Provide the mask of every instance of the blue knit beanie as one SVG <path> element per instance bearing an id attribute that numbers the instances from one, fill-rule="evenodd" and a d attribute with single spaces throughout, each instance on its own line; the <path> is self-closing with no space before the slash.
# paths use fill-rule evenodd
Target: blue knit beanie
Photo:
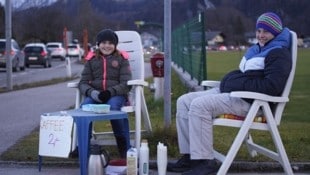
<path id="1" fill-rule="evenodd" d="M 269 12 L 262 14 L 257 20 L 256 25 L 256 29 L 261 28 L 262 28 L 268 31 L 274 35 L 275 36 L 276 36 L 283 31 L 281 30 L 283 29 L 281 20 L 277 14 L 270 12 Z"/>

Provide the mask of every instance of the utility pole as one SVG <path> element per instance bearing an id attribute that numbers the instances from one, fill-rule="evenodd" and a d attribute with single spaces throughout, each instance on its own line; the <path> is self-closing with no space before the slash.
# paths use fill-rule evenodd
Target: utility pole
<path id="1" fill-rule="evenodd" d="M 6 63 L 7 81 L 7 90 L 11 90 L 13 89 L 12 82 L 12 68 L 11 51 L 11 41 L 12 33 L 11 16 L 11 2 L 10 0 L 6 0 L 5 3 L 5 26 L 6 44 L 6 50 L 5 54 L 6 58 Z"/>
<path id="2" fill-rule="evenodd" d="M 164 3 L 164 124 L 165 128 L 168 128 L 171 124 L 171 0 L 165 0 Z"/>

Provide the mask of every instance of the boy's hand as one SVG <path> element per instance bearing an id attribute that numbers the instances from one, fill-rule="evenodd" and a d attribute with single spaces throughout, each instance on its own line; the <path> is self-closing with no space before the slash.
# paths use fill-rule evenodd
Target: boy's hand
<path id="1" fill-rule="evenodd" d="M 102 103 L 102 102 L 99 98 L 99 96 L 100 92 L 96 90 L 92 90 L 91 93 L 91 98 L 97 102 Z"/>
<path id="2" fill-rule="evenodd" d="M 110 98 L 111 97 L 111 93 L 107 90 L 100 92 L 98 96 L 99 100 L 103 101 L 102 102 L 102 103 L 106 103 Z"/>

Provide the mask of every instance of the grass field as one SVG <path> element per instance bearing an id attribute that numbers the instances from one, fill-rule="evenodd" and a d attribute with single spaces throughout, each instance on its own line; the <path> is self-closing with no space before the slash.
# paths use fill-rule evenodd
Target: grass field
<path id="1" fill-rule="evenodd" d="M 298 49 L 298 58 L 295 78 L 292 91 L 290 97 L 290 101 L 285 110 L 283 119 L 280 127 L 280 131 L 289 159 L 294 162 L 306 161 L 310 161 L 310 135 L 307 131 L 310 126 L 310 93 L 307 86 L 310 85 L 310 71 L 308 67 L 310 64 L 310 49 Z M 164 128 L 163 119 L 163 100 L 154 101 L 152 92 L 145 88 L 145 94 L 153 128 L 153 134 L 142 137 L 148 139 L 150 148 L 150 155 L 152 159 L 156 159 L 156 146 L 159 141 L 168 145 L 169 158 L 175 158 L 179 156 L 176 134 L 175 123 L 175 103 L 177 98 L 181 95 L 187 92 L 187 90 L 174 72 L 172 70 L 172 81 L 171 85 L 172 91 L 171 107 L 172 111 L 172 125 L 168 128 Z M 222 76 L 229 71 L 237 68 L 241 57 L 243 53 L 239 52 L 210 52 L 207 54 L 208 72 L 208 79 L 213 80 L 220 80 Z M 38 145 L 38 129 L 35 129 L 32 134 L 26 137 L 12 147 L 0 157 L 3 160 L 32 161 L 37 161 Z M 237 130 L 233 128 L 221 127 L 214 127 L 214 147 L 218 150 L 225 152 L 229 147 L 232 142 Z M 260 131 L 253 131 L 254 140 L 267 146 L 273 148 L 269 134 Z M 236 158 L 237 160 L 260 161 L 270 160 L 262 156 L 259 156 L 255 158 L 251 158 L 248 154 L 246 148 L 243 147 L 239 152 Z M 115 147 L 107 147 L 111 154 L 115 156 Z M 100 125 L 101 128 L 109 128 L 109 121 Z M 51 158 L 50 161 L 57 161 L 60 159 Z M 151 78 L 146 81 L 153 82 Z M 65 161 L 70 159 L 62 159 Z"/>

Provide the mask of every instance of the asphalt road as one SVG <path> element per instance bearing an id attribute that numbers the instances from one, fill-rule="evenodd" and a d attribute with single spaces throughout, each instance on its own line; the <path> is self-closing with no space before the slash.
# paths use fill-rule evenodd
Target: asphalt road
<path id="1" fill-rule="evenodd" d="M 50 112 L 62 110 L 67 109 L 74 104 L 75 94 L 74 90 L 66 87 L 67 83 L 54 84 L 56 85 L 33 88 L 23 90 L 13 91 L 6 93 L 0 93 L 0 112 L 1 110 L 0 119 L 1 119 L 0 126 L 0 154 L 2 153 L 11 146 L 19 139 L 28 134 L 35 128 L 39 126 L 40 119 L 40 115 L 46 112 Z"/>
<path id="2" fill-rule="evenodd" d="M 20 71 L 11 73 L 12 85 L 20 85 L 22 84 L 35 82 L 47 80 L 55 78 L 59 78 L 68 77 L 70 74 L 68 73 L 69 67 L 68 61 L 61 61 L 58 59 L 53 59 L 52 62 L 52 67 L 48 68 L 44 68 L 41 66 L 31 66 L 30 68 L 26 68 L 25 71 Z M 79 76 L 83 68 L 83 64 L 77 62 L 77 58 L 71 58 L 70 60 L 71 77 L 75 77 Z M 6 69 L 1 68 L 0 71 L 0 88 L 7 87 L 7 80 L 8 76 L 6 72 Z"/>

